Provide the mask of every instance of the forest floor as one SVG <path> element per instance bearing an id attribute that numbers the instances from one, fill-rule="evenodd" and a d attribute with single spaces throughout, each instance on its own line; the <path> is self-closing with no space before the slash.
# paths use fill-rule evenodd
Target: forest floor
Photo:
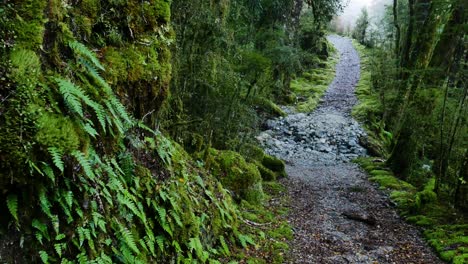
<path id="1" fill-rule="evenodd" d="M 368 176 L 355 164 L 350 161 L 359 156 L 365 155 L 365 149 L 359 145 L 359 138 L 365 136 L 365 132 L 351 116 L 351 109 L 358 102 L 353 92 L 360 75 L 360 59 L 350 40 L 332 35 L 329 39 L 340 53 L 340 60 L 336 67 L 336 76 L 316 110 L 309 114 L 298 113 L 290 109 L 288 117 L 267 121 L 269 129 L 257 137 L 269 152 L 286 160 L 289 177 L 283 181 L 287 188 L 291 199 L 289 221 L 294 230 L 294 238 L 291 243 L 289 263 L 442 263 L 422 238 L 418 229 L 408 224 L 400 217 L 385 193 L 379 190 L 376 185 L 368 181 Z"/>

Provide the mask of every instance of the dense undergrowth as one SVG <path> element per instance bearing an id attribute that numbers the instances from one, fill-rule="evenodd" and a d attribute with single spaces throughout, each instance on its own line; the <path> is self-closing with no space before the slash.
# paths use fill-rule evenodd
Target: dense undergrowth
<path id="1" fill-rule="evenodd" d="M 355 161 L 369 173 L 369 179 L 379 184 L 380 188 L 389 192 L 390 197 L 399 210 L 401 215 L 409 222 L 421 227 L 425 238 L 444 261 L 460 264 L 468 262 L 468 227 L 466 214 L 457 210 L 446 200 L 435 193 L 435 178 L 433 177 L 423 183 L 417 181 L 411 182 L 402 180 L 394 174 L 385 162 L 389 155 L 388 150 L 391 146 L 392 135 L 383 129 L 383 124 L 381 120 L 383 109 L 379 95 L 373 88 L 371 66 L 375 74 L 376 67 L 372 63 L 374 50 L 365 47 L 355 42 L 355 46 L 361 55 L 361 79 L 356 88 L 356 93 L 359 99 L 359 103 L 353 110 L 353 116 L 364 124 L 368 134 L 368 138 L 365 143 L 372 155 L 380 158 L 360 158 Z M 430 176 L 430 171 L 426 169 L 421 172 Z M 421 176 L 414 175 L 410 180 Z"/>

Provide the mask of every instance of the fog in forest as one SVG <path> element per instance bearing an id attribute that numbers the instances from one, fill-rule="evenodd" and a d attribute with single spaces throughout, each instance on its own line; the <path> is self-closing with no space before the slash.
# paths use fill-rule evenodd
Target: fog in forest
<path id="1" fill-rule="evenodd" d="M 346 6 L 343 12 L 339 13 L 335 21 L 344 29 L 352 29 L 355 25 L 356 21 L 361 13 L 363 8 L 365 8 L 368 10 L 372 23 L 378 23 L 381 19 L 385 11 L 385 6 L 392 4 L 392 0 L 343 0 L 343 2 Z"/>

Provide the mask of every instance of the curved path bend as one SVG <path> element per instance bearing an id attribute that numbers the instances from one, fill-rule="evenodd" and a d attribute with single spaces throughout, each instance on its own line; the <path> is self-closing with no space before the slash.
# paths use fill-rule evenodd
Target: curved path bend
<path id="1" fill-rule="evenodd" d="M 364 132 L 357 122 L 351 118 L 350 111 L 357 101 L 353 91 L 360 75 L 360 61 L 359 56 L 349 39 L 331 35 L 329 39 L 340 53 L 340 60 L 336 67 L 336 75 L 318 108 L 312 113 L 306 114 L 290 112 L 288 117 L 267 121 L 268 130 L 263 132 L 258 138 L 269 152 L 286 160 L 289 178 L 284 181 L 291 198 L 289 220 L 294 229 L 294 239 L 291 244 L 290 263 L 442 263 L 422 239 L 418 230 L 401 219 L 390 203 L 388 197 L 367 180 L 367 175 L 354 164 L 350 162 L 355 157 L 365 155 L 365 150 L 358 144 L 360 136 L 364 136 Z"/>

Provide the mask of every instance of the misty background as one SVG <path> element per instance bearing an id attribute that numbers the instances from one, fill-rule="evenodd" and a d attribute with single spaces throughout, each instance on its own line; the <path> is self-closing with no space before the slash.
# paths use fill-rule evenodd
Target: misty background
<path id="1" fill-rule="evenodd" d="M 380 22 L 383 17 L 385 13 L 385 7 L 392 4 L 393 0 L 343 0 L 342 2 L 347 5 L 345 9 L 336 17 L 332 23 L 336 24 L 338 28 L 342 28 L 343 32 L 350 31 L 354 28 L 357 20 L 361 13 L 363 8 L 366 8 L 369 14 L 370 21 L 374 26 Z"/>

